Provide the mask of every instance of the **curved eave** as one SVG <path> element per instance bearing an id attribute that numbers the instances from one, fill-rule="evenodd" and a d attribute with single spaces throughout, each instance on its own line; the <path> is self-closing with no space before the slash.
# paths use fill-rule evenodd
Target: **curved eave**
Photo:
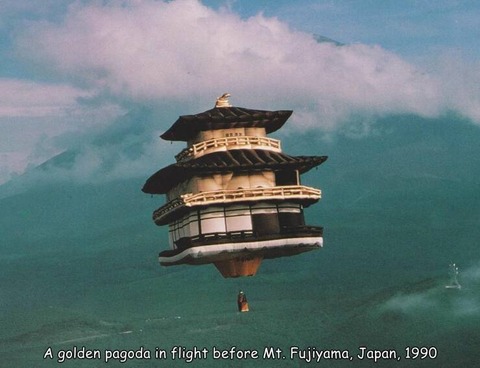
<path id="1" fill-rule="evenodd" d="M 281 128 L 291 115 L 293 111 L 289 110 L 268 111 L 264 110 L 255 110 L 239 107 L 222 107 L 220 108 L 214 108 L 198 114 L 180 116 L 174 124 L 164 133 L 160 137 L 163 139 L 173 141 L 187 141 L 195 136 L 201 131 L 231 128 L 260 127 L 264 127 L 267 134 L 275 131 Z"/>
<path id="2" fill-rule="evenodd" d="M 165 194 L 169 190 L 178 184 L 194 176 L 200 176 L 228 172 L 250 172 L 270 170 L 274 171 L 287 170 L 297 170 L 302 174 L 321 164 L 327 160 L 328 156 L 290 156 L 276 152 L 261 150 L 231 150 L 233 151 L 219 152 L 212 153 L 193 160 L 172 164 L 160 170 L 154 174 L 147 180 L 142 189 L 143 192 L 151 194 Z"/>

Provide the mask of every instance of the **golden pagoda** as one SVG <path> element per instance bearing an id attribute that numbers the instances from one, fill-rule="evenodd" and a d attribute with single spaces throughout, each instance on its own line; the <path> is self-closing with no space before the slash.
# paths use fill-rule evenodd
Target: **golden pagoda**
<path id="1" fill-rule="evenodd" d="M 320 248 L 323 244 L 323 228 L 316 226 L 306 226 L 303 209 L 321 199 L 321 190 L 300 184 L 300 175 L 326 161 L 327 156 L 290 156 L 283 153 L 280 141 L 266 136 L 281 128 L 292 114 L 289 110 L 272 111 L 256 110 L 231 106 L 228 101 L 229 93 L 218 98 L 214 108 L 198 114 L 182 116 L 160 137 L 165 140 L 186 142 L 187 146 L 176 157 L 176 163 L 163 168 L 149 178 L 142 189 L 145 193 L 166 195 L 166 203 L 153 213 L 153 220 L 158 225 L 168 225 L 170 249 L 159 252 L 159 262 L 165 266 L 188 264 L 195 265 L 213 263 L 224 277 L 253 276 L 264 259 L 289 256 Z"/>

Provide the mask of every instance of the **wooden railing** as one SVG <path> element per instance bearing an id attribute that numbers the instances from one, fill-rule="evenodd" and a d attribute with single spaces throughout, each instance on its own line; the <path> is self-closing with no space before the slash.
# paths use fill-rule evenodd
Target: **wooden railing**
<path id="1" fill-rule="evenodd" d="M 315 188 L 298 185 L 282 186 L 262 188 L 254 188 L 227 190 L 207 191 L 194 194 L 190 193 L 186 194 L 174 199 L 158 209 L 153 214 L 153 220 L 157 223 L 170 213 L 180 207 L 189 207 L 201 205 L 206 205 L 262 200 L 274 200 L 295 199 L 315 201 L 321 199 L 321 191 Z"/>
<path id="2" fill-rule="evenodd" d="M 231 149 L 237 147 L 246 148 L 249 146 L 254 149 L 267 149 L 279 152 L 281 151 L 281 145 L 279 140 L 266 137 L 256 136 L 233 136 L 231 137 L 226 137 L 216 138 L 200 142 L 195 144 L 190 147 L 183 150 L 177 155 L 175 157 L 178 162 L 187 160 L 191 158 L 202 156 L 204 154 L 221 150 Z"/>

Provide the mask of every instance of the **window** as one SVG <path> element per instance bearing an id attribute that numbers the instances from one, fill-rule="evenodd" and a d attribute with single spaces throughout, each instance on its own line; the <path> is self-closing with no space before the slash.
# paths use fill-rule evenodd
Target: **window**
<path id="1" fill-rule="evenodd" d="M 250 208 L 246 206 L 233 206 L 227 208 L 225 212 L 226 216 L 226 226 L 228 232 L 241 231 L 252 230 L 252 224 L 251 217 Z"/>
<path id="2" fill-rule="evenodd" d="M 275 175 L 276 185 L 280 186 L 289 185 L 299 185 L 299 181 L 297 175 L 297 171 L 293 170 L 294 171 L 284 171 L 276 172 Z"/>

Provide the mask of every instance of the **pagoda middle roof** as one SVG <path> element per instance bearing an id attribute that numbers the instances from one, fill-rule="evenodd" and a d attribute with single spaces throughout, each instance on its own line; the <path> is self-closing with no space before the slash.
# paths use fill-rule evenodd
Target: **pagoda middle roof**
<path id="1" fill-rule="evenodd" d="M 303 173 L 323 163 L 327 158 L 327 156 L 291 156 L 278 152 L 259 149 L 242 149 L 240 150 L 233 150 L 210 153 L 199 158 L 183 162 L 179 162 L 170 165 L 160 170 L 154 174 L 147 180 L 142 189 L 143 192 L 153 194 L 163 194 L 179 183 L 189 179 L 194 176 L 200 176 L 225 172 L 248 172 L 268 170 L 278 171 L 283 170 L 298 170 Z"/>
<path id="2" fill-rule="evenodd" d="M 256 110 L 239 107 L 217 107 L 198 114 L 180 116 L 177 120 L 166 132 L 161 135 L 162 139 L 173 141 L 187 141 L 195 136 L 201 131 L 231 128 L 260 127 L 264 127 L 267 133 L 273 132 L 281 128 L 286 121 L 292 114 L 292 110 L 280 110 L 276 111 Z"/>

